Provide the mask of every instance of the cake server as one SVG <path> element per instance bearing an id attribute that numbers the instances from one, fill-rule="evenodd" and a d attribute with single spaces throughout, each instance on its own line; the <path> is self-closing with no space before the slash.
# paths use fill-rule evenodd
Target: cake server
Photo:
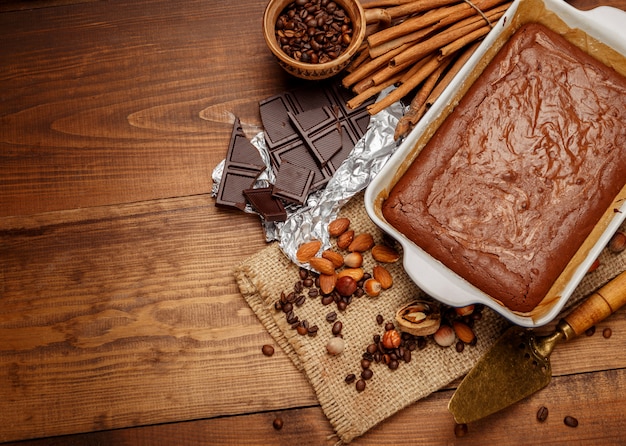
<path id="1" fill-rule="evenodd" d="M 610 315 L 626 303 L 626 270 L 591 295 L 569 314 L 559 321 L 554 332 L 545 336 L 538 336 L 530 329 L 514 326 L 507 330 L 484 355 L 462 381 L 448 404 L 448 408 L 457 423 L 468 423 L 485 417 L 511 405 L 547 386 L 551 379 L 550 354 L 559 342 L 570 340 Z"/>

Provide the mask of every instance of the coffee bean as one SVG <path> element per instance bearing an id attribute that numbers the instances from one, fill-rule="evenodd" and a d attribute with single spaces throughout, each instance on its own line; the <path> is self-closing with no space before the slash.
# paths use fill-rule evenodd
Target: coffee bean
<path id="1" fill-rule="evenodd" d="M 329 322 L 333 322 L 335 321 L 337 317 L 337 313 L 333 311 L 331 312 L 329 312 L 326 316 L 326 320 Z"/>
<path id="2" fill-rule="evenodd" d="M 398 369 L 399 365 L 399 363 L 397 359 L 391 359 L 388 365 L 388 368 L 392 370 L 394 370 Z"/>
<path id="3" fill-rule="evenodd" d="M 345 382 L 349 384 L 354 382 L 356 379 L 356 375 L 353 373 L 349 373 L 345 378 Z"/>
<path id="4" fill-rule="evenodd" d="M 337 321 L 333 324 L 332 329 L 332 334 L 335 336 L 339 335 L 341 333 L 343 326 L 341 321 Z"/>
<path id="5" fill-rule="evenodd" d="M 454 428 L 454 432 L 456 437 L 464 437 L 468 432 L 468 428 L 467 424 L 461 423 L 463 424 L 456 424 Z"/>
<path id="6" fill-rule="evenodd" d="M 578 421 L 577 419 L 569 415 L 564 418 L 564 424 L 569 427 L 577 427 L 578 425 Z"/>
<path id="7" fill-rule="evenodd" d="M 278 430 L 282 429 L 283 425 L 283 420 L 280 418 L 278 417 L 273 420 L 273 425 L 274 429 Z"/>
<path id="8" fill-rule="evenodd" d="M 308 333 L 308 329 L 301 324 L 296 328 L 298 334 L 303 335 L 309 334 Z"/>
<path id="9" fill-rule="evenodd" d="M 275 351 L 273 346 L 268 344 L 266 344 L 262 346 L 262 352 L 265 356 L 269 356 L 268 357 L 273 355 Z"/>
<path id="10" fill-rule="evenodd" d="M 334 299 L 332 295 L 325 295 L 327 296 L 322 296 L 321 303 L 325 306 L 329 305 L 334 302 Z"/>
<path id="11" fill-rule="evenodd" d="M 372 378 L 373 376 L 373 372 L 372 370 L 368 368 L 369 369 L 363 369 L 361 373 L 361 378 L 365 380 L 368 380 Z"/>
<path id="12" fill-rule="evenodd" d="M 382 315 L 378 314 L 376 317 L 376 321 L 378 325 L 382 325 L 384 321 L 384 319 Z"/>
<path id="13" fill-rule="evenodd" d="M 455 347 L 457 352 L 460 353 L 464 351 L 465 345 L 462 341 L 458 341 Z"/>
<path id="14" fill-rule="evenodd" d="M 367 359 L 363 358 L 361 361 L 361 365 L 362 369 L 366 369 L 370 368 L 371 364 L 371 361 Z"/>
<path id="15" fill-rule="evenodd" d="M 607 328 L 609 327 L 605 328 L 604 327 L 603 334 L 602 332 L 604 338 L 608 339 L 609 338 L 612 336 L 612 332 L 611 328 Z"/>
<path id="16" fill-rule="evenodd" d="M 593 326 L 589 328 L 585 331 L 585 334 L 588 336 L 592 336 L 595 332 L 597 327 Z"/>
<path id="17" fill-rule="evenodd" d="M 548 415 L 548 408 L 544 406 L 541 406 L 538 410 L 536 415 L 537 419 L 539 422 L 543 422 L 547 419 Z"/>
<path id="18" fill-rule="evenodd" d="M 391 322 L 387 322 L 385 325 L 385 331 L 389 331 L 394 329 L 395 327 L 393 323 Z"/>
<path id="19" fill-rule="evenodd" d="M 277 41 L 283 50 L 288 56 L 306 63 L 323 63 L 337 58 L 350 44 L 353 32 L 350 18 L 341 7 L 333 2 L 328 2 L 324 0 L 298 0 L 286 6 L 277 19 L 275 25 L 275 33 Z M 302 279 L 306 278 L 300 270 Z"/>
<path id="20" fill-rule="evenodd" d="M 359 379 L 356 383 L 355 387 L 358 392 L 363 392 L 361 391 L 365 390 L 366 384 L 365 380 L 361 379 Z"/>

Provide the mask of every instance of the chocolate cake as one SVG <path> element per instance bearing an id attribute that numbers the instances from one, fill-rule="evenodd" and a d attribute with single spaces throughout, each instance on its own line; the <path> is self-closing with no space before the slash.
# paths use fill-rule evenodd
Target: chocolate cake
<path id="1" fill-rule="evenodd" d="M 626 183 L 626 78 L 571 44 L 558 34 L 539 24 L 525 24 L 510 38 L 463 97 L 390 192 L 382 207 L 383 216 L 390 224 L 431 255 L 469 282 L 511 310 L 526 313 L 536 307 Z"/>

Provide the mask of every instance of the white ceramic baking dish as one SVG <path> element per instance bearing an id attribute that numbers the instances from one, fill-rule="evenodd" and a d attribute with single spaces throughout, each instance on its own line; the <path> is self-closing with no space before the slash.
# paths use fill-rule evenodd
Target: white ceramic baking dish
<path id="1" fill-rule="evenodd" d="M 521 314 L 511 311 L 457 275 L 426 253 L 388 223 L 382 215 L 381 208 L 382 203 L 395 183 L 402 175 L 434 132 L 478 75 L 517 28 L 527 22 L 539 22 L 560 33 L 572 36 L 573 43 L 607 63 L 626 76 L 626 12 L 610 7 L 601 7 L 585 12 L 578 10 L 559 0 L 516 0 L 449 86 L 400 146 L 381 171 L 368 187 L 365 194 L 365 204 L 368 214 L 379 227 L 399 241 L 404 250 L 403 265 L 408 275 L 425 293 L 448 305 L 459 306 L 481 303 L 491 308 L 514 323 L 526 327 L 538 327 L 552 321 L 559 313 L 594 261 L 626 217 L 626 187 L 617 198 L 554 285 L 548 296 L 531 313 Z"/>

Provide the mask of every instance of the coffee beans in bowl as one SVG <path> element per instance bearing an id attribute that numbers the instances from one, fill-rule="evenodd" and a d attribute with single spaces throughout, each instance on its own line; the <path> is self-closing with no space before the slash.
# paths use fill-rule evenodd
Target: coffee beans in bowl
<path id="1" fill-rule="evenodd" d="M 270 0 L 264 14 L 263 23 L 265 41 L 281 66 L 289 73 L 300 78 L 314 80 L 329 78 L 343 70 L 358 51 L 365 36 L 366 21 L 364 12 L 358 0 Z"/>

